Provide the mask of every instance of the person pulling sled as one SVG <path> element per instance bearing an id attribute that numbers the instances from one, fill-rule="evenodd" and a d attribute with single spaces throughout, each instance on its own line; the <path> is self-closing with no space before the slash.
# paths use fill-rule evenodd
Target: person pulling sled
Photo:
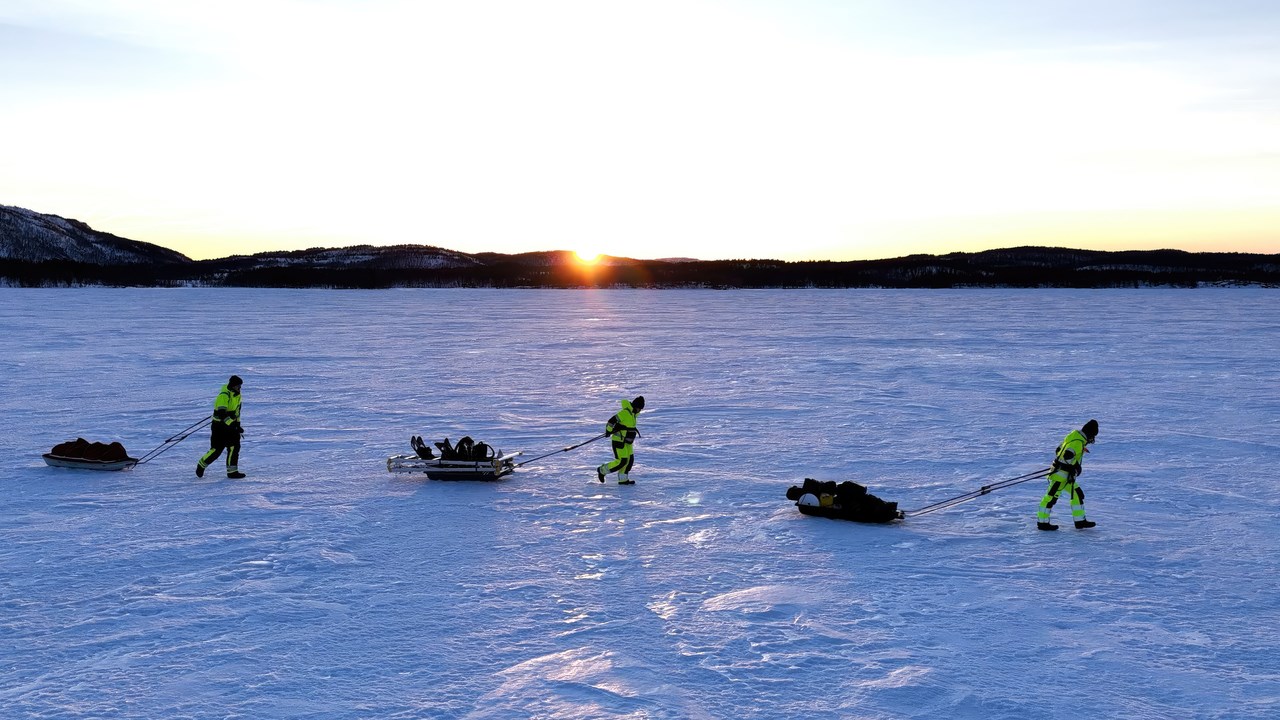
<path id="1" fill-rule="evenodd" d="M 1076 529 L 1094 528 L 1097 524 L 1086 519 L 1084 504 L 1084 494 L 1076 480 L 1083 471 L 1082 462 L 1084 453 L 1089 452 L 1088 446 L 1094 443 L 1099 430 L 1098 420 L 1091 419 L 1079 430 L 1070 431 L 1057 448 L 1051 472 L 1048 476 L 1049 485 L 1037 511 L 1037 529 L 1047 531 L 1055 531 L 1059 526 L 1050 522 L 1052 509 L 1061 494 L 1065 491 L 1070 498 L 1072 515 Z"/>
<path id="2" fill-rule="evenodd" d="M 597 467 L 597 478 L 600 483 L 604 483 L 606 475 L 617 471 L 617 484 L 622 485 L 635 484 L 629 477 L 629 473 L 634 464 L 633 443 L 639 435 L 636 416 L 644 409 L 645 401 L 644 396 L 638 396 L 633 400 L 621 399 L 621 410 L 606 422 L 605 433 L 610 436 L 614 460 Z"/>
<path id="3" fill-rule="evenodd" d="M 205 469 L 221 454 L 223 450 L 227 450 L 226 467 L 228 479 L 240 479 L 247 476 L 238 470 L 238 461 L 241 437 L 244 431 L 240 423 L 241 393 L 242 379 L 234 374 L 220 390 L 215 400 L 213 418 L 211 429 L 211 448 L 199 459 L 195 471 L 197 477 L 203 477 Z"/>

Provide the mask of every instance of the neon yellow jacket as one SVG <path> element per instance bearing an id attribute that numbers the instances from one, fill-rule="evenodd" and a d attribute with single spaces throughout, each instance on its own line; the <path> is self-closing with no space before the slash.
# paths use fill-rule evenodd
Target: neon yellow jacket
<path id="1" fill-rule="evenodd" d="M 1082 468 L 1082 462 L 1087 442 L 1086 436 L 1079 430 L 1072 430 L 1057 448 L 1053 465 L 1054 470 L 1053 474 L 1060 475 L 1064 474 L 1070 478 L 1079 475 Z"/>
<path id="2" fill-rule="evenodd" d="M 240 421 L 241 394 L 232 392 L 227 385 L 223 385 L 215 401 L 213 417 L 215 422 L 230 426 Z"/>
<path id="3" fill-rule="evenodd" d="M 606 425 L 605 432 L 611 435 L 613 439 L 631 443 L 638 434 L 636 417 L 630 400 L 622 399 L 620 411 L 609 419 Z"/>

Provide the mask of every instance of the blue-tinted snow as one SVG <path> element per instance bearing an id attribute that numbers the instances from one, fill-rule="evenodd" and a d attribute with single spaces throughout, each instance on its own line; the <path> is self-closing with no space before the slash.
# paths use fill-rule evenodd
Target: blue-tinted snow
<path id="1" fill-rule="evenodd" d="M 6 717 L 313 718 L 1259 718 L 1280 716 L 1280 580 L 1278 573 L 1280 430 L 1280 319 L 1274 290 L 1017 291 L 321 291 L 177 289 L 0 290 L 3 456 L 0 460 L 0 704 Z M 1063 507 L 1057 534 L 1033 529 L 1040 480 L 888 527 L 801 517 L 783 493 L 805 477 L 857 481 L 908 510 L 1046 466 L 1060 437 L 1093 416 L 1102 427 L 1081 479 L 1096 530 L 1075 532 Z M 532 456 L 593 437 L 623 397 L 645 394 L 634 487 L 598 486 L 591 468 L 609 455 L 601 442 L 527 466 L 500 484 L 434 482 L 387 474 L 385 456 L 409 452 L 408 437 L 472 436 Z M 66 438 L 119 439 L 137 456 L 209 412 L 216 391 L 232 372 L 245 377 L 243 482 L 192 475 L 204 432 L 131 472 L 91 473 L 46 468 L 38 455 Z"/>

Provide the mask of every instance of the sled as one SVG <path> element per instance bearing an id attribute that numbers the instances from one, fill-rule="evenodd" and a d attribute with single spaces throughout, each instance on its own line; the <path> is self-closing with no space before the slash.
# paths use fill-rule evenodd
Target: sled
<path id="1" fill-rule="evenodd" d="M 500 454 L 494 458 L 483 460 L 448 460 L 438 457 L 426 459 L 415 455 L 400 455 L 392 456 L 387 459 L 387 468 L 389 472 L 402 473 L 425 474 L 429 480 L 464 480 L 495 481 L 514 472 L 514 459 L 524 453 L 516 452 L 508 454 Z"/>
<path id="2" fill-rule="evenodd" d="M 903 511 L 893 510 L 891 516 L 882 515 L 874 516 L 865 514 L 859 511 L 851 511 L 841 506 L 815 506 L 797 502 L 797 507 L 802 514 L 809 516 L 853 521 L 857 522 L 882 524 L 905 518 Z"/>
<path id="3" fill-rule="evenodd" d="M 128 469 L 138 464 L 138 459 L 129 457 L 122 460 L 95 460 L 91 459 L 59 456 L 51 453 L 46 453 L 41 456 L 49 466 L 55 467 L 104 471 L 115 471 Z"/>
<path id="4" fill-rule="evenodd" d="M 139 459 L 130 457 L 122 444 L 118 442 L 105 443 L 95 442 L 91 443 L 80 437 L 73 441 L 64 442 L 54 446 L 51 451 L 42 455 L 45 462 L 50 466 L 55 467 L 104 471 L 116 471 L 131 468 L 140 463 Z"/>
<path id="5" fill-rule="evenodd" d="M 884 524 L 905 518 L 905 513 L 897 508 L 897 502 L 887 502 L 867 492 L 865 487 L 853 482 L 836 483 L 831 481 L 821 482 L 806 477 L 803 486 L 793 486 L 785 493 L 788 499 L 793 500 L 801 513 L 810 516 L 859 522 Z"/>

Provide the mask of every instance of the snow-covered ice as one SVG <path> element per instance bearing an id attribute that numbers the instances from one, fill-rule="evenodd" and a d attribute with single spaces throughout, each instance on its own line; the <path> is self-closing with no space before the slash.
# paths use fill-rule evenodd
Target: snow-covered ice
<path id="1" fill-rule="evenodd" d="M 1280 717 L 1278 542 L 1280 442 L 1280 320 L 1275 291 L 1244 289 L 1089 291 L 701 291 L 97 289 L 0 291 L 0 412 L 5 428 L 0 471 L 0 716 L 50 718 L 1269 718 Z M 1033 528 L 1042 481 L 1020 484 L 946 511 L 882 527 L 803 517 L 783 493 L 806 477 L 857 481 L 909 510 L 1046 466 L 1061 436 L 1094 416 L 1102 426 L 1081 478 L 1095 530 L 1074 531 L 1060 502 L 1057 534 Z M 592 467 L 609 457 L 604 441 L 528 465 L 501 483 L 445 483 L 386 473 L 386 456 L 409 452 L 408 437 L 473 437 L 533 456 L 593 437 L 625 397 L 645 394 L 634 487 L 596 484 Z M 62 439 L 121 440 L 137 456 L 211 411 L 214 394 L 232 372 L 244 376 L 244 481 L 192 474 L 208 437 L 203 432 L 131 472 L 97 473 L 46 468 L 39 456 Z"/>

